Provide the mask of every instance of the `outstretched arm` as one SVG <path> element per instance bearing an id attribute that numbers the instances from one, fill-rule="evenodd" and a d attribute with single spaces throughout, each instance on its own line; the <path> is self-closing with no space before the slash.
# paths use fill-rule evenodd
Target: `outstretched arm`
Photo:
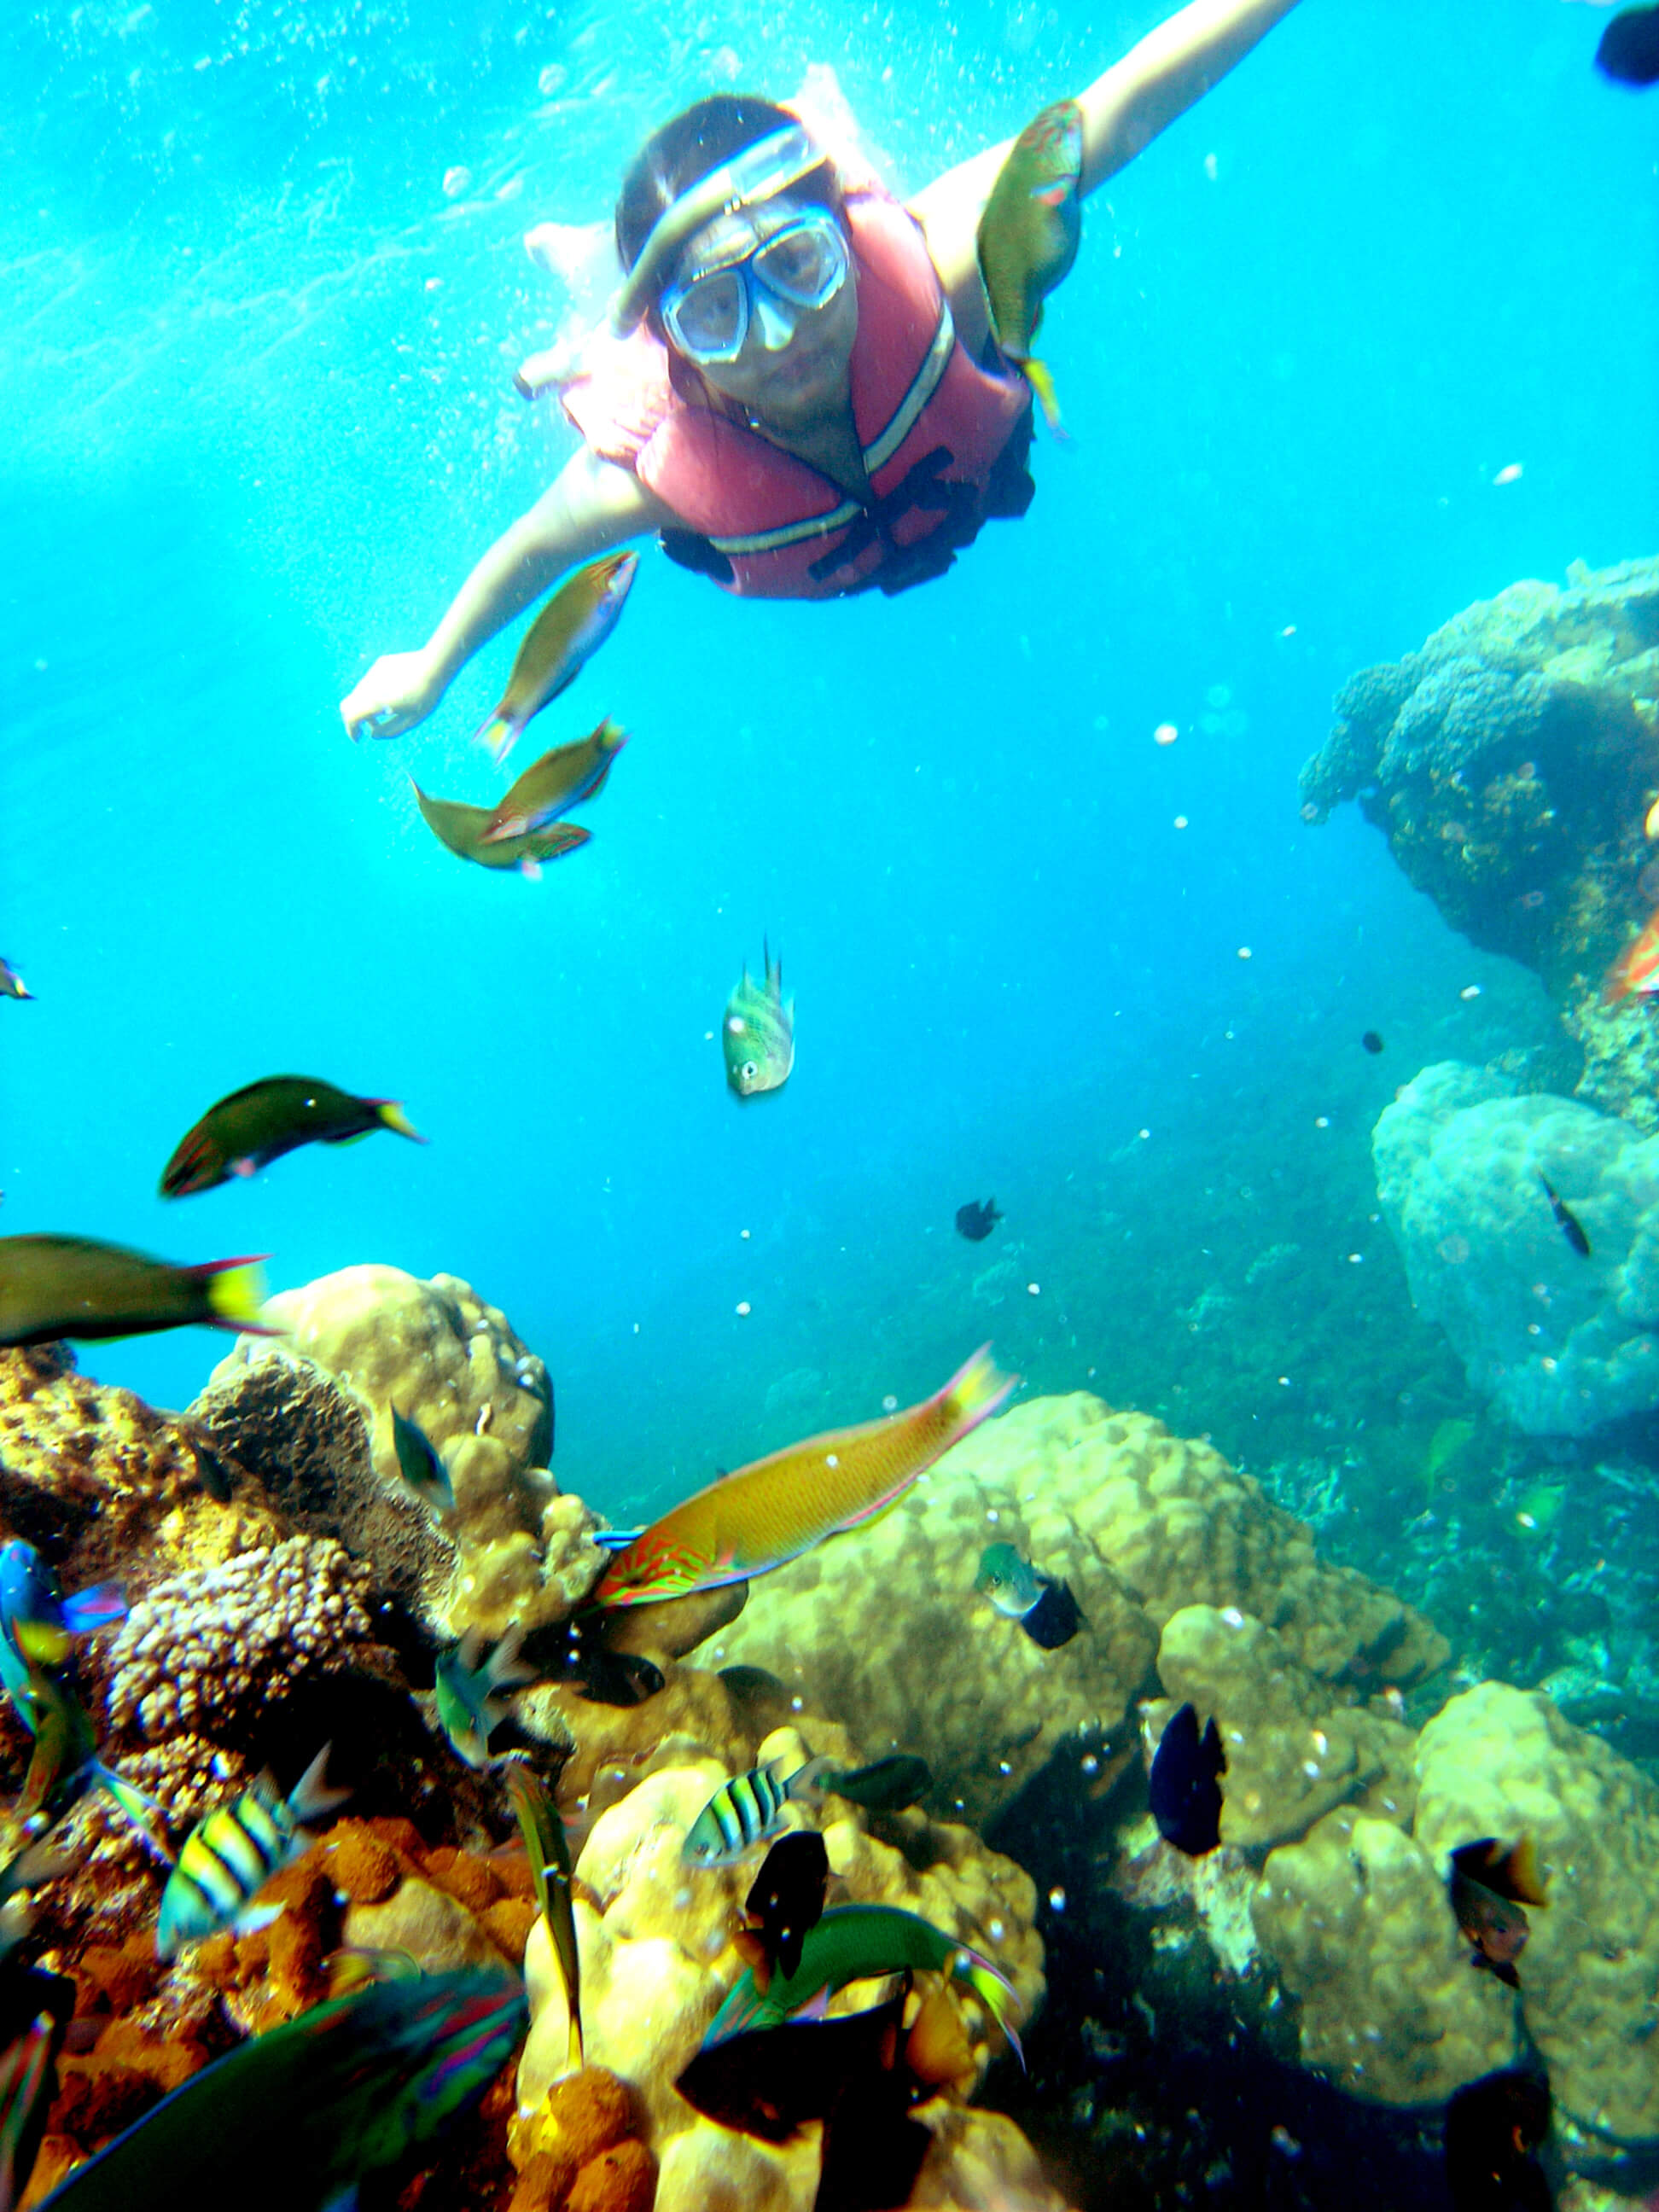
<path id="1" fill-rule="evenodd" d="M 583 448 L 574 456 L 536 506 L 511 526 L 478 562 L 426 645 L 413 652 L 382 656 L 340 705 L 348 734 L 386 738 L 399 735 L 430 714 L 462 666 L 498 630 L 544 592 L 567 568 L 595 556 L 672 519 L 631 473 Z"/>
<path id="2" fill-rule="evenodd" d="M 1077 96 L 1085 123 L 1081 191 L 1086 195 L 1123 167 L 1236 64 L 1296 3 L 1296 0 L 1191 0 Z M 987 199 L 1013 142 L 1006 139 L 947 172 L 910 201 L 910 212 L 921 222 L 952 307 L 968 312 L 970 327 L 977 310 L 976 233 Z"/>

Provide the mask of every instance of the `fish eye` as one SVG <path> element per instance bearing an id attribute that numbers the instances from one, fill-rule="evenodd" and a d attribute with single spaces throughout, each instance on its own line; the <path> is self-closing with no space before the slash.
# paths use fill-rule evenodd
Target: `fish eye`
<path id="1" fill-rule="evenodd" d="M 740 1073 L 745 1080 L 752 1080 L 758 1073 L 758 1064 L 750 1060 L 744 1062 L 741 1067 Z"/>

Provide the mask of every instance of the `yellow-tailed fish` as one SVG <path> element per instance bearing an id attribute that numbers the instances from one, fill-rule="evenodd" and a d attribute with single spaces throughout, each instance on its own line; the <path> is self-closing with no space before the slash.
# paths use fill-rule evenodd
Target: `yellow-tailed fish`
<path id="1" fill-rule="evenodd" d="M 978 258 L 994 333 L 1003 356 L 1021 368 L 1034 388 L 1052 433 L 1063 435 L 1053 380 L 1045 365 L 1032 355 L 1046 296 L 1063 280 L 1075 261 L 1080 234 L 1079 185 L 1083 148 L 1083 112 L 1075 102 L 1063 100 L 1047 107 L 1022 131 L 1000 171 L 985 205 L 977 235 Z"/>
<path id="2" fill-rule="evenodd" d="M 507 686 L 500 702 L 476 733 L 500 765 L 528 722 L 574 681 L 588 659 L 606 640 L 619 617 L 638 568 L 638 556 L 632 553 L 611 554 L 583 567 L 562 585 L 527 631 L 515 658 Z"/>
<path id="3" fill-rule="evenodd" d="M 562 857 L 588 842 L 592 833 L 577 824 L 559 820 L 521 837 L 485 842 L 484 834 L 493 817 L 494 809 L 438 799 L 423 792 L 410 779 L 423 818 L 442 844 L 459 857 L 495 871 L 517 870 L 528 880 L 539 880 L 544 864 Z"/>
<path id="4" fill-rule="evenodd" d="M 0 1238 L 0 1346 L 24 1346 L 69 1338 L 91 1340 L 118 1338 L 195 1325 L 258 1334 L 277 1334 L 258 1320 L 264 1289 L 258 1263 L 266 1255 L 225 1259 L 194 1266 L 175 1266 L 115 1245 L 73 1236 L 31 1235 Z"/>
<path id="5" fill-rule="evenodd" d="M 584 739 L 546 752 L 518 778 L 494 811 L 480 840 L 486 846 L 525 837 L 546 828 L 574 805 L 598 794 L 628 736 L 619 725 L 607 719 Z"/>
<path id="6" fill-rule="evenodd" d="M 156 1935 L 156 1951 L 162 1959 L 172 1959 L 182 1947 L 234 1925 L 252 1926 L 271 1916 L 249 1916 L 250 1902 L 262 1887 L 312 1846 L 304 1824 L 344 1802 L 349 1793 L 328 1788 L 324 1778 L 330 1747 L 325 1746 L 285 1800 L 269 1774 L 263 1774 L 232 1804 L 220 1807 L 205 1817 L 187 1838 L 163 1893 Z"/>
<path id="7" fill-rule="evenodd" d="M 569 2020 L 568 2064 L 571 2072 L 580 2071 L 585 2063 L 580 2021 L 580 1957 L 573 1913 L 572 1867 L 562 1818 L 541 1782 L 521 1760 L 508 1763 L 505 1778 L 528 1856 L 536 1896 L 564 1983 Z"/>
<path id="8" fill-rule="evenodd" d="M 21 1000 L 31 1000 L 34 995 L 25 986 L 21 976 L 8 961 L 0 957 L 0 997 L 8 997 Z"/>
<path id="9" fill-rule="evenodd" d="M 722 1021 L 722 1043 L 728 1085 L 740 1101 L 781 1088 L 793 1071 L 794 1001 L 782 997 L 781 958 L 775 963 L 769 952 L 769 944 L 763 940 L 765 981 L 758 984 L 750 978 L 745 963 L 740 981 L 731 993 Z"/>
<path id="10" fill-rule="evenodd" d="M 423 1145 L 398 1101 L 351 1095 L 321 1079 L 288 1075 L 262 1079 L 217 1101 L 179 1142 L 161 1175 L 160 1194 L 172 1199 L 208 1190 L 237 1177 L 249 1177 L 283 1155 L 313 1141 L 335 1146 L 350 1143 L 383 1127 Z"/>
<path id="11" fill-rule="evenodd" d="M 829 1538 L 872 1519 L 894 1504 L 917 1478 L 1001 1405 L 1018 1382 L 996 1370 L 986 1345 L 939 1391 L 915 1406 L 884 1419 L 816 1436 L 742 1468 L 684 1502 L 627 1542 L 611 1561 L 595 1589 L 593 1601 L 603 1607 L 647 1604 L 751 1577 L 779 1567 Z"/>

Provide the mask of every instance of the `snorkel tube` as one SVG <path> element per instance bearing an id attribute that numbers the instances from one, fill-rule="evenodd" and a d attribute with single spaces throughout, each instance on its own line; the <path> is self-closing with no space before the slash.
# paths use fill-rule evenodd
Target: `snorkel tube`
<path id="1" fill-rule="evenodd" d="M 683 246 L 696 230 L 716 216 L 775 198 L 825 162 L 827 157 L 803 125 L 796 124 L 773 132 L 732 158 L 674 200 L 652 227 L 633 268 L 613 299 L 609 313 L 610 329 L 616 337 L 626 337 L 643 321 Z"/>

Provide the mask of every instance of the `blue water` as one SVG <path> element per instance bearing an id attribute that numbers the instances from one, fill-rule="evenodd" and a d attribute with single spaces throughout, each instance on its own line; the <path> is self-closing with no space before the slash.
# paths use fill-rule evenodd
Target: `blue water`
<path id="1" fill-rule="evenodd" d="M 468 1278 L 548 1359 L 558 1386 L 560 1479 L 613 1511 L 665 1497 L 796 1433 L 933 1389 L 983 1336 L 1039 1389 L 1088 1386 L 1206 1426 L 1235 1455 L 1299 1449 L 1346 1401 L 1350 1352 L 1375 1390 L 1403 1392 L 1444 1352 L 1413 1325 L 1370 1189 L 1369 1126 L 1395 1086 L 1434 1057 L 1481 1058 L 1539 1030 L 1537 987 L 1455 939 L 1352 812 L 1304 825 L 1295 785 L 1343 679 L 1512 580 L 1653 551 L 1659 110 L 1591 72 L 1600 12 L 1559 0 L 1313 0 L 1088 205 L 1083 255 L 1046 332 L 1073 441 L 1039 444 L 1030 515 L 992 527 L 947 580 L 888 603 L 740 605 L 650 554 L 613 643 L 534 732 L 544 746 L 616 714 L 634 738 L 588 820 L 593 844 L 533 886 L 459 864 L 422 828 L 406 783 L 481 800 L 495 787 L 471 732 L 500 691 L 515 637 L 496 640 L 423 728 L 393 744 L 348 744 L 335 704 L 377 654 L 420 642 L 477 555 L 555 473 L 572 435 L 507 382 L 560 304 L 519 244 L 531 222 L 600 218 L 641 131 L 727 75 L 780 98 L 827 62 L 902 191 L 1079 86 L 1158 19 L 1155 6 L 796 7 L 629 5 L 560 12 L 508 0 L 423 9 L 156 3 L 13 9 L 1 32 L 0 942 L 39 1000 L 0 1008 L 0 1225 L 106 1237 L 182 1260 L 267 1251 L 277 1287 L 365 1259 Z M 403 1100 L 430 1148 L 381 1138 L 174 1206 L 155 1194 L 172 1145 L 217 1096 L 290 1068 Z M 797 1072 L 783 1096 L 741 1110 L 726 1093 L 714 1036 L 727 990 L 767 933 L 799 998 Z M 86 1351 L 93 1372 L 182 1404 L 229 1340 L 195 1333 Z M 957 1206 L 994 1191 L 1008 1221 L 980 1248 L 952 1234 Z M 1354 1321 L 1310 1353 L 1306 1323 L 1340 1293 Z M 1218 1334 L 1189 1316 L 1216 1285 L 1237 1302 Z M 1296 1258 L 1242 1289 L 1252 1257 L 1288 1241 Z"/>

